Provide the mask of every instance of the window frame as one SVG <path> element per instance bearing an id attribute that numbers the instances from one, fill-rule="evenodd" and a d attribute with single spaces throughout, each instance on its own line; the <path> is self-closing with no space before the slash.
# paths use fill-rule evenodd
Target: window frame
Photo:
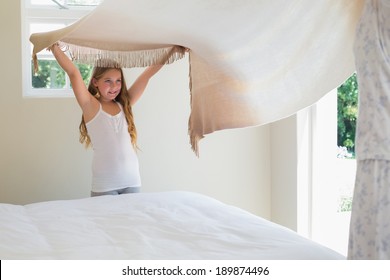
<path id="1" fill-rule="evenodd" d="M 73 97 L 74 95 L 70 85 L 69 78 L 65 74 L 65 88 L 33 88 L 32 81 L 33 70 L 31 66 L 32 60 L 32 45 L 29 40 L 31 33 L 31 24 L 61 24 L 66 26 L 73 23 L 92 11 L 97 6 L 71 6 L 67 9 L 64 9 L 57 5 L 35 5 L 31 3 L 31 0 L 21 0 L 21 40 L 22 46 L 21 50 L 22 64 L 22 94 L 24 98 L 46 98 L 69 97 Z M 55 58 L 51 55 L 46 55 L 38 54 L 38 58 L 51 59 Z"/>
<path id="2" fill-rule="evenodd" d="M 344 212 L 338 212 L 338 198 L 340 198 L 340 181 L 345 181 L 354 180 L 354 172 L 350 173 L 351 169 L 344 169 L 344 165 L 339 161 L 350 161 L 351 164 L 356 164 L 356 159 L 343 159 L 337 158 L 337 88 L 328 93 L 317 102 L 308 108 L 298 113 L 298 120 L 301 126 L 307 125 L 307 133 L 301 136 L 304 141 L 299 154 L 303 154 L 303 159 L 308 158 L 303 164 L 298 166 L 298 174 L 302 175 L 303 180 L 297 184 L 297 188 L 306 195 L 298 205 L 298 220 L 302 220 L 303 227 L 301 233 L 313 240 L 345 255 L 347 253 L 350 211 Z M 307 124 L 303 124 L 302 120 L 309 120 Z M 341 176 L 342 171 L 343 180 L 340 180 Z"/>

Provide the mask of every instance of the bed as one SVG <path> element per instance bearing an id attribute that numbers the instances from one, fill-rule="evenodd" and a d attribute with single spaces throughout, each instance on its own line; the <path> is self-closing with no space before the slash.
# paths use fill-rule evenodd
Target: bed
<path id="1" fill-rule="evenodd" d="M 225 204 L 213 198 L 198 193 L 181 191 L 130 194 L 117 196 L 105 196 L 80 199 L 43 202 L 26 205 L 0 204 L 0 259 L 7 260 L 25 259 L 56 260 L 69 259 L 76 260 L 91 259 L 118 260 L 122 259 L 145 260 L 167 260 L 260 259 L 274 260 L 309 259 L 345 259 L 345 257 L 330 249 L 307 239 L 288 229 L 233 206 Z"/>

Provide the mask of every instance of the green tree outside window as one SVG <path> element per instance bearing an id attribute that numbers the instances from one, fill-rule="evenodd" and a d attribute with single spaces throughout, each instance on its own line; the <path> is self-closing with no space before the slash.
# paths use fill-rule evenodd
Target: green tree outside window
<path id="1" fill-rule="evenodd" d="M 358 87 L 356 73 L 355 73 L 347 79 L 343 84 L 338 87 L 337 92 L 338 96 L 337 100 L 338 112 L 338 128 L 337 143 L 339 147 L 344 147 L 348 152 L 349 158 L 355 158 L 355 145 L 356 123 L 357 116 L 358 110 Z"/>
<path id="2" fill-rule="evenodd" d="M 60 89 L 64 88 L 66 83 L 65 77 L 65 73 L 63 70 L 55 60 L 38 60 L 38 72 L 32 76 L 32 87 L 35 88 Z M 85 64 L 76 64 L 79 69 L 85 84 L 88 85 L 92 70 L 93 66 Z"/>

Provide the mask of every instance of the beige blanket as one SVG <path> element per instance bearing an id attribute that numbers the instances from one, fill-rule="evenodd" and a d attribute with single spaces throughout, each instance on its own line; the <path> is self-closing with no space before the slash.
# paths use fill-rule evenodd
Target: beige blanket
<path id="1" fill-rule="evenodd" d="M 182 46 L 190 49 L 190 69 L 191 113 L 189 121 L 189 133 L 193 149 L 198 153 L 198 141 L 205 135 L 218 130 L 261 125 L 286 117 L 314 103 L 325 94 L 339 85 L 354 71 L 354 61 L 352 48 L 356 24 L 361 12 L 363 0 L 185 0 L 106 0 L 91 13 L 68 27 L 48 33 L 33 34 L 30 39 L 34 46 L 34 55 L 57 41 L 67 44 L 75 60 L 92 63 L 102 56 L 117 59 L 125 67 L 143 66 L 165 62 L 170 63 L 184 56 Z"/>

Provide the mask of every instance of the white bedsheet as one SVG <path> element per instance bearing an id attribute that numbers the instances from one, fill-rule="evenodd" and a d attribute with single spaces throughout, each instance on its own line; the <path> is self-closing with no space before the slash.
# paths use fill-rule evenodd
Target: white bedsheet
<path id="1" fill-rule="evenodd" d="M 227 205 L 209 197 L 191 192 L 162 192 L 160 193 L 144 193 L 115 196 L 106 196 L 72 200 L 43 202 L 23 206 L 7 204 L 0 204 L 0 259 L 177 259 L 333 259 L 345 259 L 340 254 L 302 237 L 288 229 L 251 214 L 238 208 Z"/>

